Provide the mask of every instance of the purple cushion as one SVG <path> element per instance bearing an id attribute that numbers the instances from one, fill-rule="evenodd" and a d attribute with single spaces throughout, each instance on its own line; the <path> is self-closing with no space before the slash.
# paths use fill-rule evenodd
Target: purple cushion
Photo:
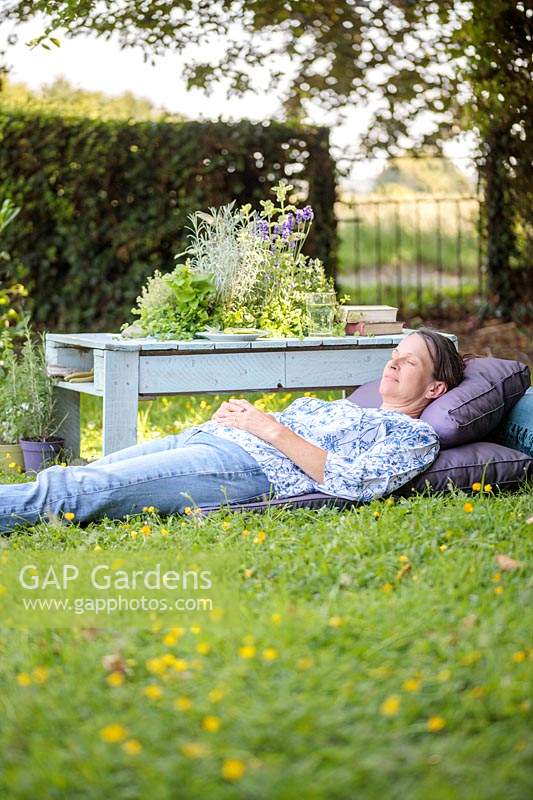
<path id="1" fill-rule="evenodd" d="M 479 482 L 492 485 L 493 489 L 516 490 L 528 477 L 533 476 L 533 458 L 519 451 L 491 442 L 476 442 L 442 451 L 432 465 L 424 472 L 401 487 L 395 494 L 406 496 L 416 491 L 423 491 L 426 487 L 438 492 L 449 491 L 451 484 L 460 489 L 469 490 L 473 483 Z"/>
<path id="2" fill-rule="evenodd" d="M 469 491 L 475 482 L 490 483 L 494 490 L 517 490 L 526 479 L 533 476 L 533 458 L 519 451 L 489 442 L 478 442 L 449 449 L 441 452 L 433 464 L 424 472 L 394 492 L 394 496 L 409 496 L 416 492 L 428 489 L 434 492 L 445 492 L 455 487 Z M 226 506 L 229 510 L 238 512 L 263 511 L 273 507 L 304 508 L 314 509 L 324 506 L 343 508 L 359 505 L 356 501 L 333 497 L 319 492 L 285 498 L 246 502 Z M 220 510 L 220 504 L 201 508 L 201 513 L 206 514 Z"/>
<path id="3" fill-rule="evenodd" d="M 525 393 L 530 383 L 530 375 L 528 366 L 517 361 L 488 357 L 470 359 L 465 366 L 465 376 L 461 384 L 428 405 L 421 415 L 421 419 L 431 425 L 439 436 L 442 450 L 486 438 Z M 360 387 L 347 398 L 361 407 L 379 408 L 382 400 L 379 390 L 380 378 Z"/>

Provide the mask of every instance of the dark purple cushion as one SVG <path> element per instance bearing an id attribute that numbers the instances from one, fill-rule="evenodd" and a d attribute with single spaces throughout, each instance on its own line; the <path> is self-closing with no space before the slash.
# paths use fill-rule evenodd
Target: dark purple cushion
<path id="1" fill-rule="evenodd" d="M 467 490 L 475 483 L 491 484 L 494 489 L 515 490 L 529 477 L 533 477 L 533 458 L 519 451 L 491 442 L 477 442 L 451 448 L 441 452 L 433 464 L 425 471 L 400 488 L 395 494 L 405 496 L 429 487 L 432 491 L 443 492 L 451 488 L 450 484 L 460 489 Z"/>
<path id="2" fill-rule="evenodd" d="M 486 438 L 525 393 L 530 383 L 530 375 L 528 366 L 517 361 L 488 357 L 470 359 L 465 366 L 465 376 L 461 384 L 428 405 L 420 417 L 433 427 L 439 437 L 442 450 Z M 379 408 L 382 400 L 379 390 L 380 378 L 360 387 L 347 398 L 361 407 Z"/>
<path id="3" fill-rule="evenodd" d="M 409 496 L 414 493 L 429 489 L 434 492 L 445 492 L 455 487 L 464 490 L 470 490 L 473 483 L 491 484 L 493 491 L 504 490 L 517 490 L 524 481 L 533 475 L 533 458 L 519 451 L 490 442 L 479 442 L 448 449 L 441 452 L 433 464 L 424 472 L 395 491 L 393 496 Z M 264 511 L 271 507 L 306 508 L 314 509 L 324 506 L 336 507 L 342 509 L 359 504 L 355 501 L 333 497 L 320 492 L 316 492 L 292 497 L 232 504 L 226 507 L 237 512 Z M 219 505 L 200 508 L 202 515 L 221 510 Z"/>

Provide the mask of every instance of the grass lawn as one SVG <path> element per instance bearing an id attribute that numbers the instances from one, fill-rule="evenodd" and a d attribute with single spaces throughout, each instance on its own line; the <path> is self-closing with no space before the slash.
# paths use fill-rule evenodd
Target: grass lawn
<path id="1" fill-rule="evenodd" d="M 19 630 L 4 626 L 0 630 L 0 796 L 7 799 L 66 798 L 165 800 L 171 798 L 372 798 L 522 800 L 531 792 L 531 629 L 525 610 L 531 607 L 531 580 L 526 566 L 504 572 L 495 559 L 501 553 L 527 564 L 531 559 L 531 490 L 519 494 L 431 497 L 419 496 L 397 502 L 377 501 L 353 511 L 276 511 L 263 515 L 233 515 L 223 510 L 205 520 L 159 517 L 148 512 L 123 524 L 106 521 L 81 529 L 75 524 L 43 524 L 2 539 L 4 549 L 170 550 L 213 554 L 234 553 L 240 605 L 238 621 L 211 615 L 204 625 L 171 632 L 156 619 L 145 629 Z M 173 431 L 209 416 L 215 400 L 157 400 L 141 420 L 144 436 Z M 85 455 L 97 448 L 98 407 L 91 398 L 83 407 Z M 290 398 L 280 394 L 263 399 L 267 410 L 285 405 Z"/>

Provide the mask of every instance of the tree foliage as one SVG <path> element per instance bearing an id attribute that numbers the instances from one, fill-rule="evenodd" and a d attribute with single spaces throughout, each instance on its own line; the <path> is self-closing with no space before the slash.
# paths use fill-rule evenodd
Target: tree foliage
<path id="1" fill-rule="evenodd" d="M 52 82 L 35 91 L 23 83 L 15 83 L 6 78 L 3 82 L 0 93 L 0 106 L 5 110 L 13 110 L 57 113 L 66 116 L 77 116 L 94 119 L 116 119 L 140 121 L 144 120 L 171 121 L 183 121 L 183 115 L 169 113 L 162 109 L 157 109 L 150 100 L 138 97 L 129 91 L 116 96 L 111 96 L 99 91 L 90 91 L 75 87 L 64 77 L 58 77 Z"/>

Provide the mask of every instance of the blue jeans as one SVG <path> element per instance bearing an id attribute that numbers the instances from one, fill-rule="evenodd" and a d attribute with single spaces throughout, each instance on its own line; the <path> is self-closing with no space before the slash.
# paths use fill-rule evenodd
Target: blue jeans
<path id="1" fill-rule="evenodd" d="M 207 432 L 189 429 L 184 432 L 123 449 L 84 466 L 52 466 L 39 473 L 34 482 L 0 486 L 0 532 L 7 532 L 19 523 L 36 523 L 47 512 L 57 515 L 72 511 L 78 523 L 106 516 L 115 519 L 140 512 L 144 506 L 155 506 L 161 514 L 181 513 L 185 507 L 218 505 L 249 500 L 273 493 L 273 488 L 257 461 L 237 444 Z"/>

